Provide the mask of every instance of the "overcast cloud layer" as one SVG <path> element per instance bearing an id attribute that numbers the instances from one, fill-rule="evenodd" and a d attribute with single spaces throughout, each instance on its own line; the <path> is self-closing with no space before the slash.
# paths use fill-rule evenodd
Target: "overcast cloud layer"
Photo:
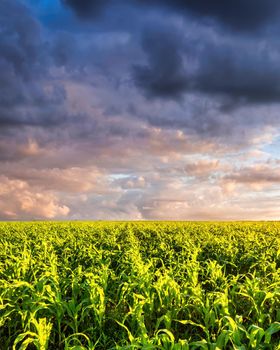
<path id="1" fill-rule="evenodd" d="M 0 0 L 0 220 L 62 219 L 142 219 L 179 220 L 280 219 L 280 47 L 279 42 L 280 4 L 279 0 L 131 0 L 41 0 Z"/>

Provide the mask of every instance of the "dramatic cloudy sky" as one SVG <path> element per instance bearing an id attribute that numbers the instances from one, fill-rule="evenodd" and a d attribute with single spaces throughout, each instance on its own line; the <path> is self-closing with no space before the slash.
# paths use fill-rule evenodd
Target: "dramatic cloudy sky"
<path id="1" fill-rule="evenodd" d="M 59 219 L 178 219 L 182 220 L 235 219 L 280 219 L 280 0 L 13 0 L 0 0 L 0 220 Z"/>

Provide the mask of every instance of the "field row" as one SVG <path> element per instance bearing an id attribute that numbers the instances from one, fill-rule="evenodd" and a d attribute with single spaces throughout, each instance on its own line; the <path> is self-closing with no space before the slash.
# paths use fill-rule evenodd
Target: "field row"
<path id="1" fill-rule="evenodd" d="M 88 349 L 168 349 L 177 350 L 200 349 L 236 349 L 240 350 L 255 349 L 280 349 L 280 223 L 187 223 L 159 222 L 119 223 L 106 222 L 88 223 L 0 223 L 0 349 L 31 349 L 46 350 L 73 349 L 77 350 Z"/>

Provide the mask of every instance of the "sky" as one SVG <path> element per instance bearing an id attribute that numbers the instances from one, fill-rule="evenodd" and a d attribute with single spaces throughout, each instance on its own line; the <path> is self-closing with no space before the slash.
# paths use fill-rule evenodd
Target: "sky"
<path id="1" fill-rule="evenodd" d="M 0 220 L 275 220 L 280 219 L 280 0 L 15 0 L 0 0 Z"/>

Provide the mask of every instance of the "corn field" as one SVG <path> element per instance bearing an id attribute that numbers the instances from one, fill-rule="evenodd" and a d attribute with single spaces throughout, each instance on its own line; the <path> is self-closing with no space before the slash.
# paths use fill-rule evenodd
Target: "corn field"
<path id="1" fill-rule="evenodd" d="M 241 350 L 254 349 L 280 349 L 280 223 L 266 222 L 227 223 L 125 222 L 98 222 L 94 223 L 76 222 L 52 223 L 37 222 L 31 223 L 0 223 L 0 349 L 27 350 L 140 349 L 164 349 L 177 350 L 200 349 L 210 350 L 227 349 Z"/>

